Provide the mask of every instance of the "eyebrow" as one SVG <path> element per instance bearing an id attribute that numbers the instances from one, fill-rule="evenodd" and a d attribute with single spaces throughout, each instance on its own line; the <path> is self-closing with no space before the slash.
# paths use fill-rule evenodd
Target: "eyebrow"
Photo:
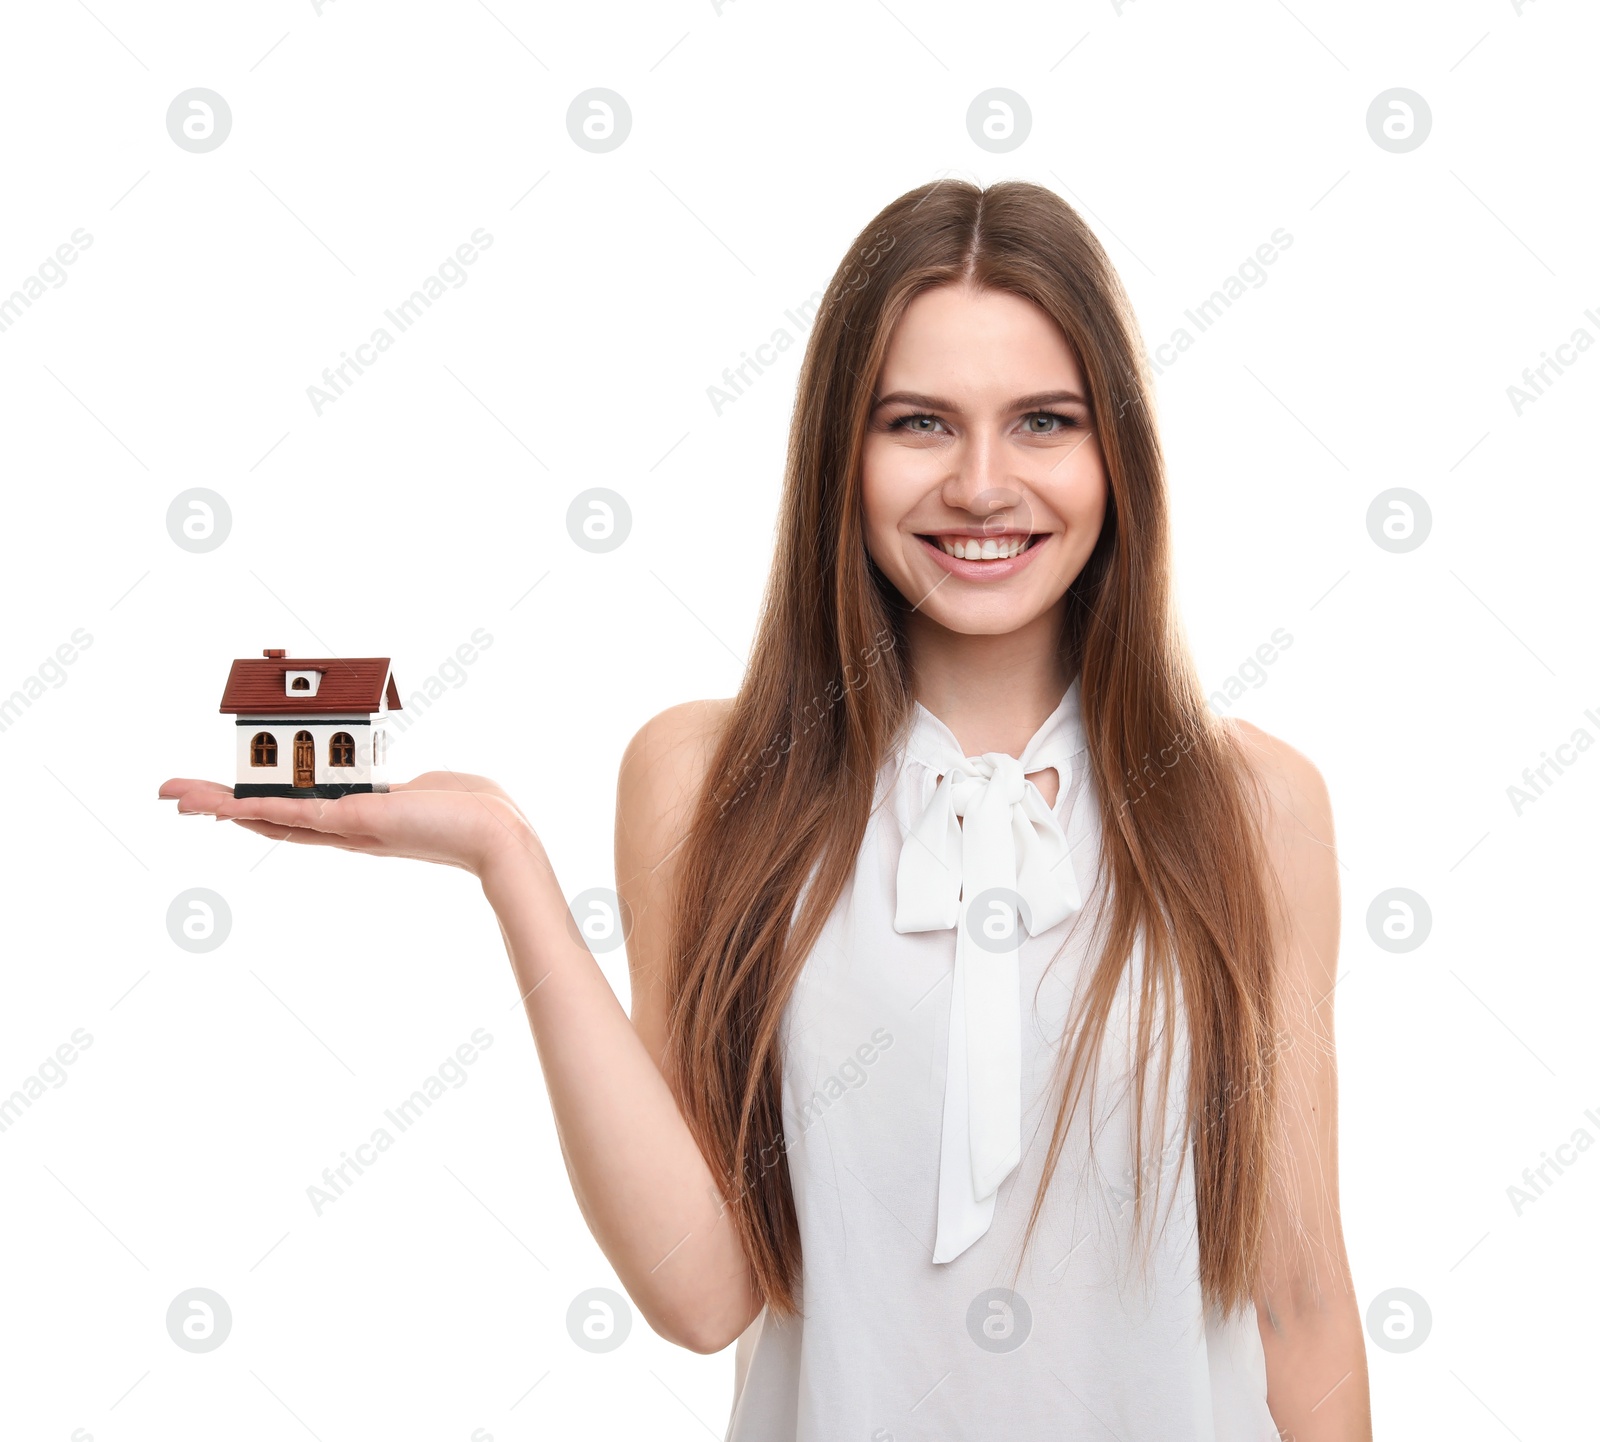
<path id="1" fill-rule="evenodd" d="M 906 391 L 894 391 L 875 400 L 874 410 L 890 404 L 907 404 L 935 411 L 959 411 L 960 407 L 949 400 L 929 395 Z M 1033 410 L 1053 404 L 1086 404 L 1082 396 L 1071 390 L 1057 390 L 1023 396 L 1012 402 L 1009 409 L 1020 411 Z"/>

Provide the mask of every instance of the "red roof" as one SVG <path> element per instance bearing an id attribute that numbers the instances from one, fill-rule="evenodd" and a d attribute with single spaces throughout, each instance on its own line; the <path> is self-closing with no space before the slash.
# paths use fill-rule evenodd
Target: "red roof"
<path id="1" fill-rule="evenodd" d="M 400 698 L 390 670 L 390 658 L 290 658 L 279 652 L 262 658 L 234 659 L 219 709 L 222 713 L 315 715 L 322 714 L 377 713 L 386 693 L 389 710 L 401 710 Z M 315 695 L 286 691 L 285 675 L 292 671 L 315 671 L 324 673 Z"/>

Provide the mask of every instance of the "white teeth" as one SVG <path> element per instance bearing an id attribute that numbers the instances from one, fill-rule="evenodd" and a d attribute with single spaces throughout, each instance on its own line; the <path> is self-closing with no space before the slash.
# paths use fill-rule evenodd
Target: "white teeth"
<path id="1" fill-rule="evenodd" d="M 982 539 L 974 538 L 964 541 L 941 537 L 936 538 L 946 554 L 955 558 L 973 560 L 988 560 L 1009 558 L 1021 552 L 1032 540 L 1032 536 L 1023 538 L 1012 538 L 1002 542 L 991 537 Z"/>

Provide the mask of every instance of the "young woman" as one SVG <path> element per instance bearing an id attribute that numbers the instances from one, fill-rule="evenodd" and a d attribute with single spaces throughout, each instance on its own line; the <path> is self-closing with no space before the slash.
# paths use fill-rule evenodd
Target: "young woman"
<path id="1" fill-rule="evenodd" d="M 739 1341 L 731 1438 L 746 1442 L 1117 1436 L 1123 1442 L 1359 1442 L 1371 1438 L 1362 1334 L 1338 1218 L 1333 1020 L 1338 903 L 1328 795 L 1314 766 L 1279 740 L 1208 712 L 1169 603 L 1166 485 L 1142 347 L 1121 283 L 1091 232 L 1053 192 L 1025 183 L 935 182 L 900 197 L 871 222 L 831 282 L 802 363 L 774 566 L 749 670 L 736 698 L 676 705 L 642 726 L 623 756 L 617 800 L 617 887 L 630 912 L 631 1021 L 571 925 L 562 890 L 530 821 L 492 781 L 446 773 L 339 800 L 236 799 L 210 782 L 168 781 L 161 794 L 269 837 L 453 864 L 475 873 L 499 919 L 544 1070 L 572 1184 L 589 1226 L 639 1309 L 658 1334 L 702 1353 Z"/>

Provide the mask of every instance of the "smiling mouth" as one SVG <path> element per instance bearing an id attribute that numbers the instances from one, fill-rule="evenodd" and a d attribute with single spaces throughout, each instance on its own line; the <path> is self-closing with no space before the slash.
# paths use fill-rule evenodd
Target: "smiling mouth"
<path id="1" fill-rule="evenodd" d="M 919 535 L 918 539 L 932 546 L 940 548 L 949 557 L 971 561 L 990 561 L 1011 559 L 1030 549 L 1043 539 L 1046 533 L 1014 533 L 1007 535 L 990 535 L 981 537 L 929 534 Z"/>

